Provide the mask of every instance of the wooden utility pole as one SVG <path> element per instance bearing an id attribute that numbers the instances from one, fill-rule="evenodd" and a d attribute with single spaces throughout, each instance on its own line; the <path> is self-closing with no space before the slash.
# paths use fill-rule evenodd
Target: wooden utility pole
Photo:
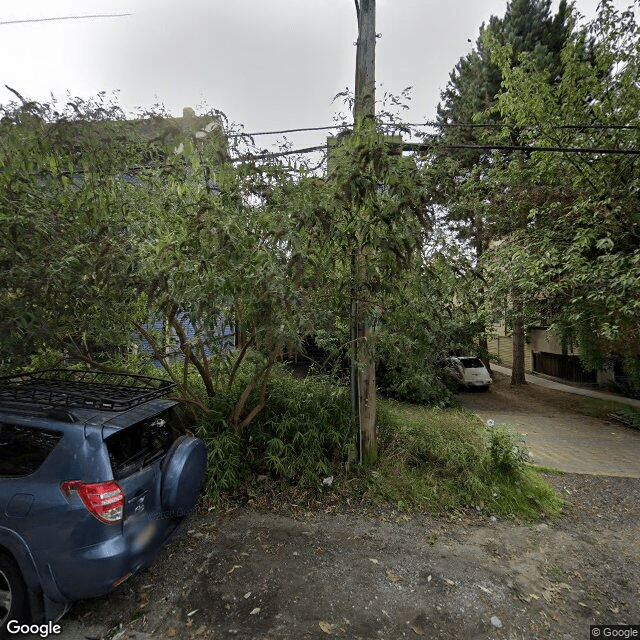
<path id="1" fill-rule="evenodd" d="M 369 304 L 360 301 L 368 296 L 358 295 L 366 292 L 366 252 L 361 238 L 355 250 L 353 261 L 352 329 L 353 350 L 352 361 L 352 399 L 358 420 L 359 429 L 360 461 L 366 463 L 374 463 L 377 457 L 376 418 L 376 386 L 374 346 L 368 319 L 369 313 Z M 375 49 L 376 39 L 375 16 L 375 0 L 355 0 L 358 25 L 354 105 L 354 122 L 357 131 L 369 123 L 373 128 L 375 116 Z"/>
<path id="2" fill-rule="evenodd" d="M 355 0 L 358 25 L 358 34 L 356 60 L 354 117 L 356 124 L 368 117 L 375 118 L 375 55 L 376 33 L 375 15 L 376 9 L 375 0 Z"/>

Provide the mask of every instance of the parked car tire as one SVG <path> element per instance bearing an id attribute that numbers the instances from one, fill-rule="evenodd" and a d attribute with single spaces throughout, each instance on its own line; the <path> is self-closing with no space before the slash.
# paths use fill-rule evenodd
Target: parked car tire
<path id="1" fill-rule="evenodd" d="M 12 620 L 16 620 L 22 624 L 30 622 L 30 616 L 28 594 L 23 578 L 17 566 L 13 560 L 4 554 L 0 554 L 0 638 L 8 637 L 6 627 L 8 622 Z"/>

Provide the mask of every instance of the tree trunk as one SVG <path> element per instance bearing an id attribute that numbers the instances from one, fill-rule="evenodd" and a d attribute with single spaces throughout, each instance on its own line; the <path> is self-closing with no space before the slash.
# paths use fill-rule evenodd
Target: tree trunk
<path id="1" fill-rule="evenodd" d="M 512 337 L 513 349 L 513 361 L 511 381 L 511 385 L 521 385 L 526 384 L 525 373 L 525 333 L 523 313 L 523 306 L 521 301 L 514 302 L 515 319 Z"/>
<path id="2" fill-rule="evenodd" d="M 489 356 L 488 341 L 486 333 L 483 333 L 479 340 L 479 345 L 481 357 L 482 361 L 486 368 L 489 373 L 492 374 L 491 365 Z"/>
<path id="3" fill-rule="evenodd" d="M 376 381 L 374 340 L 367 324 L 363 322 L 359 333 L 358 344 L 358 349 L 360 360 L 360 365 L 358 371 L 358 410 L 360 418 L 361 461 L 365 464 L 373 464 L 377 458 L 376 413 Z"/>
<path id="4" fill-rule="evenodd" d="M 487 245 L 485 236 L 483 215 L 481 210 L 474 210 L 472 227 L 473 231 L 473 241 L 475 249 L 476 259 L 476 269 L 480 270 L 481 261 Z M 488 346 L 488 341 L 485 326 L 485 330 L 479 340 L 479 346 L 481 358 L 488 372 L 492 375 Z M 485 293 L 485 286 L 482 284 L 479 291 L 481 304 L 484 303 Z"/>

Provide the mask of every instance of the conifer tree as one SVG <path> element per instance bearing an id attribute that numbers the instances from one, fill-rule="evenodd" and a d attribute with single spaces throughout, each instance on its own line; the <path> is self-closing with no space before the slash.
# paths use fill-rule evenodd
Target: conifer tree
<path id="1" fill-rule="evenodd" d="M 562 75 L 561 51 L 572 30 L 574 22 L 571 8 L 562 0 L 556 13 L 551 13 L 551 0 L 511 0 L 502 19 L 492 15 L 487 25 L 483 24 L 474 49 L 459 60 L 452 72 L 437 112 L 437 120 L 441 127 L 435 143 L 446 146 L 486 144 L 493 141 L 505 144 L 518 144 L 518 131 L 500 132 L 501 119 L 495 105 L 496 95 L 501 91 L 502 73 L 491 59 L 491 42 L 501 45 L 511 45 L 512 66 L 518 66 L 518 56 L 525 51 L 535 57 L 537 70 L 544 71 L 550 84 L 557 82 Z M 494 205 L 482 179 L 495 160 L 487 151 L 472 149 L 442 149 L 436 156 L 435 165 L 441 167 L 437 195 L 446 212 L 446 224 L 459 240 L 471 248 L 476 265 L 497 233 L 509 232 L 521 217 Z M 513 384 L 524 383 L 524 325 L 521 312 L 522 300 L 513 299 L 514 355 Z M 495 126 L 464 127 L 459 125 L 481 123 Z M 480 351 L 488 351 L 485 337 L 480 345 Z M 518 291 L 513 291 L 514 298 L 518 298 Z"/>

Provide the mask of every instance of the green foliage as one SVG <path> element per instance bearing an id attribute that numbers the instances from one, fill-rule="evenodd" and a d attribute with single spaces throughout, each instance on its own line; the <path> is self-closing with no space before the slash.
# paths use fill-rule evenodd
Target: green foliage
<path id="1" fill-rule="evenodd" d="M 131 121 L 103 99 L 97 103 L 77 101 L 67 111 L 58 111 L 56 105 L 27 104 L 3 106 L 0 133 L 0 330 L 5 366 L 25 366 L 32 356 L 56 351 L 65 358 L 113 368 L 133 358 L 142 340 L 188 401 L 201 405 L 200 386 L 212 397 L 233 383 L 234 373 L 249 349 L 262 355 L 229 417 L 239 434 L 264 404 L 259 393 L 253 406 L 246 404 L 251 391 L 264 388 L 275 360 L 314 326 L 323 324 L 331 308 L 316 301 L 332 283 L 321 236 L 310 223 L 331 199 L 322 184 L 280 165 L 231 167 L 222 130 L 223 116 L 217 112 L 175 119 L 158 112 Z M 238 352 L 231 353 L 220 334 L 240 327 Z M 141 356 L 134 367 L 145 366 Z M 193 372 L 201 379 L 194 387 Z"/>
<path id="2" fill-rule="evenodd" d="M 480 351 L 478 336 L 483 334 L 486 320 L 478 306 L 478 290 L 474 280 L 459 270 L 460 259 L 444 249 L 439 249 L 420 267 L 395 277 L 395 291 L 386 298 L 386 307 L 376 330 L 378 373 L 378 385 L 385 394 L 400 400 L 422 404 L 450 406 L 453 397 L 447 387 L 441 362 L 452 353 L 476 353 Z"/>
<path id="3" fill-rule="evenodd" d="M 503 428 L 492 428 L 489 434 L 489 450 L 492 466 L 497 470 L 506 473 L 515 473 L 523 470 L 525 465 L 529 460 L 529 453 L 527 449 L 518 442 L 515 434 Z"/>
<path id="4" fill-rule="evenodd" d="M 519 356 L 513 363 L 525 362 L 522 351 L 524 345 L 523 318 L 529 311 L 524 293 L 515 290 L 498 297 L 490 289 L 493 274 L 487 274 L 482 258 L 494 241 L 506 232 L 521 227 L 530 208 L 531 194 L 535 187 L 524 179 L 517 185 L 523 188 L 499 191 L 492 177 L 495 166 L 515 154 L 491 153 L 478 146 L 522 144 L 520 127 L 509 127 L 502 113 L 496 107 L 496 95 L 500 92 L 507 70 L 520 65 L 520 55 L 526 53 L 531 63 L 528 72 L 539 76 L 548 84 L 556 83 L 563 67 L 561 52 L 564 41 L 569 37 L 574 21 L 571 7 L 563 0 L 554 16 L 551 11 L 551 0 L 514 0 L 508 3 L 504 17 L 492 16 L 487 25 L 483 24 L 474 49 L 459 61 L 452 72 L 438 109 L 438 122 L 443 126 L 435 138 L 432 167 L 432 192 L 442 207 L 441 217 L 450 237 L 454 237 L 463 250 L 459 265 L 477 279 L 476 311 L 482 309 L 486 313 L 477 313 L 477 319 L 489 325 L 494 321 L 506 319 L 497 317 L 509 300 L 507 323 L 519 328 L 514 337 L 514 346 L 519 346 Z M 487 357 L 487 334 L 480 338 L 477 354 Z M 498 47 L 504 54 L 499 61 L 494 55 Z M 509 277 L 506 269 L 503 278 L 507 282 Z"/>
<path id="5" fill-rule="evenodd" d="M 629 376 L 634 377 L 640 346 L 640 217 L 640 159 L 632 155 L 532 153 L 526 163 L 518 156 L 503 164 L 495 162 L 487 180 L 512 220 L 517 217 L 519 224 L 502 227 L 503 241 L 486 258 L 495 298 L 500 299 L 515 287 L 563 341 L 578 347 L 587 368 L 600 368 L 616 355 L 625 358 Z M 523 142 L 543 146 L 624 149 L 638 149 L 640 88 L 636 80 L 640 71 L 640 33 L 632 10 L 617 12 L 609 1 L 600 4 L 598 17 L 571 36 L 562 51 L 562 73 L 552 85 L 537 69 L 533 55 L 520 54 L 518 66 L 510 66 L 511 51 L 504 47 L 495 47 L 494 58 L 502 67 L 503 90 L 496 99 L 504 124 L 520 130 Z"/>
<path id="6" fill-rule="evenodd" d="M 476 417 L 458 410 L 429 409 L 388 400 L 381 401 L 378 420 L 381 452 L 378 465 L 365 470 L 351 466 L 356 458 L 355 431 L 351 418 L 348 388 L 325 376 L 314 376 L 304 379 L 296 378 L 279 366 L 269 384 L 267 409 L 256 418 L 241 437 L 234 436 L 232 426 L 224 419 L 243 386 L 240 379 L 233 394 L 215 399 L 211 404 L 212 413 L 200 422 L 199 433 L 207 443 L 209 458 L 206 486 L 208 496 L 215 500 L 221 492 L 246 490 L 252 495 L 295 487 L 311 497 L 329 489 L 337 498 L 361 499 L 364 503 L 390 503 L 401 509 L 438 512 L 465 507 L 477 507 L 492 514 L 535 519 L 542 514 L 557 515 L 561 503 L 555 492 L 526 465 L 521 448 L 515 453 L 513 437 L 505 432 L 488 431 Z M 334 478 L 330 489 L 322 483 L 329 475 Z M 246 366 L 238 378 L 252 374 Z"/>
<path id="7" fill-rule="evenodd" d="M 552 488 L 538 477 L 531 467 L 524 465 L 523 449 L 513 452 L 512 436 L 494 432 L 488 433 L 486 427 L 476 417 L 462 411 L 421 408 L 387 401 L 382 403 L 380 425 L 381 449 L 379 469 L 370 472 L 365 493 L 368 499 L 390 501 L 403 508 L 426 509 L 436 512 L 467 506 L 498 515 L 536 519 L 542 514 L 553 517 L 559 513 L 561 501 Z"/>
<path id="8" fill-rule="evenodd" d="M 130 120 L 103 96 L 95 102 L 77 100 L 66 111 L 53 104 L 27 103 L 3 107 L 0 128 L 0 333 L 4 363 L 11 368 L 52 353 L 95 366 L 144 368 L 147 364 L 139 348 L 141 340 L 190 403 L 203 406 L 203 396 L 216 397 L 234 387 L 236 373 L 249 352 L 259 355 L 226 417 L 238 437 L 265 407 L 267 386 L 274 364 L 286 350 L 296 350 L 306 334 L 325 334 L 333 343 L 349 324 L 354 289 L 370 321 L 382 317 L 399 274 L 423 269 L 422 247 L 430 231 L 422 176 L 414 160 L 398 155 L 376 125 L 367 122 L 341 142 L 330 182 L 313 176 L 303 167 L 274 162 L 230 164 L 223 130 L 224 116 L 218 112 L 175 119 L 159 111 Z M 231 328 L 239 348 L 231 353 L 220 335 Z M 362 257 L 356 270 L 352 262 L 354 246 Z M 275 439 L 271 446 L 274 461 L 281 455 Z"/>
<path id="9" fill-rule="evenodd" d="M 482 113 L 482 121 L 500 123 L 500 115 L 487 113 L 501 88 L 504 70 L 492 57 L 490 42 L 497 42 L 508 47 L 511 56 L 506 61 L 507 66 L 516 66 L 520 52 L 529 52 L 535 64 L 535 70 L 543 72 L 551 79 L 559 75 L 562 64 L 560 53 L 565 39 L 569 36 L 573 22 L 571 11 L 565 0 L 561 0 L 556 15 L 551 15 L 551 0 L 514 0 L 508 3 L 504 17 L 491 16 L 488 24 L 483 24 L 473 50 L 459 61 L 452 72 L 438 109 L 438 121 L 445 125 L 475 122 Z M 480 144 L 486 141 L 486 131 L 470 128 L 444 127 L 439 137 L 441 142 L 448 144 Z M 447 150 L 446 156 L 454 158 L 458 167 L 473 171 L 474 165 L 487 165 L 488 155 L 484 152 L 471 149 L 459 150 Z M 452 216 L 452 219 L 466 219 L 472 225 L 470 230 L 466 225 L 460 228 L 467 237 L 479 234 L 480 228 L 473 229 L 473 211 L 469 209 L 465 217 Z"/>
<path id="10" fill-rule="evenodd" d="M 418 324 L 419 317 L 413 317 L 417 324 L 404 326 L 404 330 L 399 330 L 393 313 L 389 320 L 390 324 L 386 324 L 376 333 L 377 349 L 377 383 L 385 395 L 408 402 L 429 405 L 451 405 L 453 401 L 452 395 L 439 377 L 440 371 L 436 365 L 438 356 L 444 357 L 448 354 L 442 351 L 442 345 L 436 345 L 438 334 L 428 334 L 428 326 Z"/>
<path id="11" fill-rule="evenodd" d="M 249 475 L 249 469 L 244 456 L 243 444 L 240 438 L 234 435 L 230 429 L 225 432 L 214 434 L 210 433 L 206 427 L 201 426 L 198 434 L 204 437 L 207 447 L 207 470 L 204 491 L 209 497 L 215 500 L 221 492 L 235 491 Z"/>
<path id="12" fill-rule="evenodd" d="M 215 498 L 216 492 L 239 488 L 251 476 L 267 476 L 271 481 L 294 485 L 304 489 L 319 490 L 325 477 L 342 474 L 354 460 L 355 431 L 353 426 L 348 388 L 327 376 L 314 376 L 303 379 L 294 378 L 284 366 L 278 366 L 270 379 L 267 390 L 268 401 L 265 410 L 259 414 L 240 437 L 234 436 L 232 427 L 226 419 L 230 408 L 237 402 L 237 397 L 245 387 L 245 381 L 251 374 L 250 367 L 243 367 L 231 392 L 210 401 L 211 413 L 202 419 L 199 430 L 209 449 L 209 464 L 206 490 Z"/>
<path id="13" fill-rule="evenodd" d="M 355 440 L 348 389 L 327 376 L 296 379 L 281 369 L 270 390 L 268 408 L 250 428 L 251 445 L 250 454 L 254 467 L 273 476 L 279 476 L 295 482 L 300 486 L 318 486 L 319 481 L 341 469 L 348 462 L 350 453 L 353 461 L 353 448 Z"/>

